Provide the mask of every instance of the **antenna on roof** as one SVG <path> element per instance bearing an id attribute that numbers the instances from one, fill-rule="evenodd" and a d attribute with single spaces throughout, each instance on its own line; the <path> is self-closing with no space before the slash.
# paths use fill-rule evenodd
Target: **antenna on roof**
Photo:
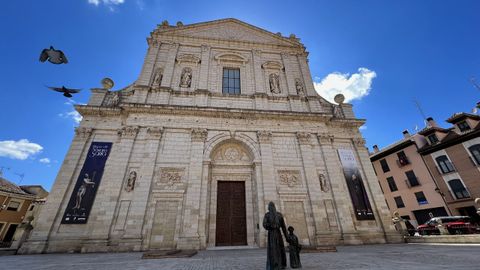
<path id="1" fill-rule="evenodd" d="M 472 76 L 470 79 L 470 81 L 476 89 L 480 91 L 480 85 L 476 82 L 476 78 Z"/>
<path id="2" fill-rule="evenodd" d="M 427 118 L 419 102 L 415 99 L 413 99 L 413 101 L 423 119 L 425 126 L 427 126 L 426 118 Z"/>
<path id="3" fill-rule="evenodd" d="M 0 177 L 3 177 L 3 173 L 5 169 L 8 170 L 10 170 L 10 167 L 0 166 Z"/>
<path id="4" fill-rule="evenodd" d="M 25 176 L 25 174 L 23 173 L 19 173 L 15 172 L 14 174 L 20 177 L 20 182 L 19 180 L 18 185 L 20 185 L 23 180 Z"/>

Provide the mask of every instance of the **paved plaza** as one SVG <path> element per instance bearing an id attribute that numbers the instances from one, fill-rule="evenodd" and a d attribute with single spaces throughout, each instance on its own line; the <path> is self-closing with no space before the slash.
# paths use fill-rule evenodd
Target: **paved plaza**
<path id="1" fill-rule="evenodd" d="M 5 256 L 0 257 L 0 269 L 30 270 L 37 269 L 75 269 L 82 270 L 97 269 L 114 270 L 133 269 L 179 270 L 242 269 L 265 269 L 266 249 L 243 249 L 241 250 L 213 250 L 201 251 L 196 255 L 190 258 L 158 259 L 141 259 L 142 253 L 53 254 Z M 480 245 L 432 245 L 410 244 L 390 245 L 340 246 L 337 253 L 305 253 L 301 254 L 303 269 L 394 269 L 398 270 L 403 269 L 413 270 L 430 269 L 480 269 Z"/>

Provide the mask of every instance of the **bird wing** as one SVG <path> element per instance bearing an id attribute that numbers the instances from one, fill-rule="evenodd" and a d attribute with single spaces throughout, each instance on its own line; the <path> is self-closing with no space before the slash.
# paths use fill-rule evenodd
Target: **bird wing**
<path id="1" fill-rule="evenodd" d="M 63 63 L 66 63 L 64 64 L 68 63 L 68 61 L 64 53 L 60 50 L 58 51 L 60 54 L 60 58 L 62 59 Z"/>
<path id="2" fill-rule="evenodd" d="M 71 93 L 78 93 L 82 90 L 80 89 L 75 89 L 65 88 L 66 92 Z"/>
<path id="3" fill-rule="evenodd" d="M 65 91 L 61 88 L 59 87 L 55 87 L 45 86 L 52 90 L 59 92 L 63 92 Z"/>
<path id="4" fill-rule="evenodd" d="M 42 62 L 45 62 L 48 58 L 48 49 L 43 49 L 40 56 L 39 60 Z"/>

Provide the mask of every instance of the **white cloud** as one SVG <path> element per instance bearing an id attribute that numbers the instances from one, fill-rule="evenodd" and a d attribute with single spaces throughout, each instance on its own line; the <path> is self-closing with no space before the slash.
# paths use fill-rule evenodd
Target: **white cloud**
<path id="1" fill-rule="evenodd" d="M 0 141 L 0 156 L 15 159 L 24 160 L 31 156 L 40 152 L 44 148 L 40 145 L 35 143 L 30 142 L 26 139 L 22 139 L 17 141 L 8 140 L 4 141 Z"/>
<path id="2" fill-rule="evenodd" d="M 107 6 L 118 5 L 123 4 L 125 0 L 88 0 L 88 3 L 97 6 L 101 4 L 102 3 Z"/>
<path id="3" fill-rule="evenodd" d="M 357 73 L 352 74 L 335 72 L 329 74 L 319 82 L 314 82 L 315 89 L 321 96 L 332 102 L 336 94 L 342 93 L 345 97 L 345 102 L 349 102 L 356 99 L 360 99 L 369 94 L 371 89 L 372 81 L 376 77 L 376 73 L 366 68 L 360 67 Z M 317 76 L 315 80 L 318 80 Z"/>
<path id="4" fill-rule="evenodd" d="M 47 164 L 51 163 L 51 160 L 49 158 L 43 158 L 38 161 L 41 163 Z"/>
<path id="5" fill-rule="evenodd" d="M 360 127 L 359 130 L 366 130 L 367 128 L 368 127 L 364 125 Z"/>
<path id="6" fill-rule="evenodd" d="M 82 119 L 82 117 L 76 110 L 72 110 L 72 111 L 64 113 L 60 113 L 59 116 L 64 118 L 68 118 L 74 120 L 76 124 L 79 124 Z"/>

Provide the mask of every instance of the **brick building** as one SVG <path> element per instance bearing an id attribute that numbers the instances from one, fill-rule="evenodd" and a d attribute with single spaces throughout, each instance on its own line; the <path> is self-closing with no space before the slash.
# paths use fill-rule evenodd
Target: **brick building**
<path id="1" fill-rule="evenodd" d="M 132 84 L 118 91 L 110 91 L 114 81 L 104 79 L 103 88 L 93 89 L 89 104 L 75 106 L 83 117 L 54 185 L 50 197 L 30 238 L 22 247 L 20 253 L 118 251 L 160 249 L 203 249 L 208 247 L 239 245 L 264 247 L 266 234 L 262 224 L 268 202 L 273 201 L 285 217 L 287 224 L 294 226 L 302 245 L 382 243 L 400 241 L 399 235 L 394 231 L 387 206 L 373 171 L 363 139 L 358 129 L 365 121 L 355 118 L 351 106 L 338 96 L 338 105 L 330 103 L 316 93 L 308 66 L 306 49 L 295 35 L 284 37 L 234 19 L 224 19 L 203 23 L 172 26 L 165 22 L 158 26 L 147 40 L 149 46 L 139 78 Z"/>

